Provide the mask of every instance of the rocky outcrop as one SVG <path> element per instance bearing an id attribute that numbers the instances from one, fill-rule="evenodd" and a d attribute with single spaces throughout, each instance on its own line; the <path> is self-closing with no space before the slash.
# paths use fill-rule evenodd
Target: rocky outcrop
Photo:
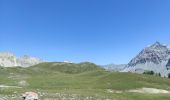
<path id="1" fill-rule="evenodd" d="M 26 92 L 23 94 L 22 95 L 23 100 L 38 100 L 39 98 L 38 99 L 38 94 L 34 92 Z"/>

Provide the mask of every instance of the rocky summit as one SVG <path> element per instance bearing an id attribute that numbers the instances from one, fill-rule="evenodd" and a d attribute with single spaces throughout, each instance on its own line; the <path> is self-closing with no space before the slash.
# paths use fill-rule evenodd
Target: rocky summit
<path id="1" fill-rule="evenodd" d="M 170 57 L 170 50 L 169 45 L 162 44 L 158 42 L 157 42 L 152 45 L 145 48 L 135 57 L 127 64 L 129 65 L 126 65 L 125 69 L 122 70 L 125 72 L 133 72 L 142 73 L 147 70 L 157 72 L 155 73 L 159 73 L 163 76 L 167 76 L 170 71 L 167 68 L 167 64 Z"/>
<path id="2" fill-rule="evenodd" d="M 38 64 L 42 62 L 44 62 L 38 58 L 27 56 L 26 55 L 21 57 L 17 57 L 15 54 L 8 52 L 1 52 L 0 55 L 0 66 L 7 67 L 15 67 L 16 66 L 27 67 Z"/>

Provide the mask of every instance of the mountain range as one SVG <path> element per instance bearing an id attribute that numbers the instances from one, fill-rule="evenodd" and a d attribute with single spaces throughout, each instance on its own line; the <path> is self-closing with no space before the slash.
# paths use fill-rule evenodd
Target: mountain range
<path id="1" fill-rule="evenodd" d="M 154 71 L 154 72 L 159 74 L 163 77 L 167 77 L 170 72 L 170 46 L 168 45 L 162 44 L 158 42 L 155 42 L 155 43 L 151 45 L 146 47 L 138 54 L 127 64 L 119 64 L 121 65 L 112 64 L 101 66 L 102 67 L 109 71 L 127 72 L 139 73 L 143 73 L 146 71 Z M 19 66 L 23 67 L 27 67 L 31 66 L 36 65 L 43 62 L 41 59 L 33 57 L 27 56 L 26 55 L 21 57 L 19 57 L 15 56 L 15 54 L 7 52 L 3 52 L 1 53 L 0 54 L 0 66 L 8 67 Z M 66 62 L 64 63 L 68 63 L 70 62 Z"/>
<path id="2" fill-rule="evenodd" d="M 42 60 L 38 58 L 32 57 L 25 55 L 21 57 L 17 57 L 15 54 L 8 52 L 1 52 L 0 55 L 0 66 L 7 67 L 13 67 L 17 66 L 26 67 L 32 66 L 40 63 L 43 62 Z"/>

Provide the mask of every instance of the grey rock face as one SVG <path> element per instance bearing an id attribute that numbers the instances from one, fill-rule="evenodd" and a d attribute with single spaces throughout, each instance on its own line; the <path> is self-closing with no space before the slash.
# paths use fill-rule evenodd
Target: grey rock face
<path id="1" fill-rule="evenodd" d="M 16 57 L 15 54 L 7 52 L 3 52 L 1 53 L 0 54 L 0 66 L 7 67 L 21 66 L 22 67 L 28 67 L 42 62 L 43 61 L 37 58 L 26 56 L 20 57 Z"/>
<path id="2" fill-rule="evenodd" d="M 135 58 L 133 58 L 123 70 L 123 72 L 129 72 L 129 71 L 131 72 L 142 73 L 146 70 L 151 70 L 157 73 L 161 73 L 162 76 L 167 76 L 168 73 L 170 73 L 170 71 L 169 69 L 168 71 L 166 66 L 170 64 L 167 64 L 170 57 L 170 49 L 168 45 L 164 45 L 158 42 L 157 42 L 152 45 L 148 47 L 147 47 L 140 52 Z"/>
<path id="3" fill-rule="evenodd" d="M 165 45 L 163 45 L 158 42 L 156 42 L 156 43 L 148 47 L 147 47 L 140 52 L 134 59 L 132 59 L 128 65 L 129 66 L 134 66 L 138 64 L 144 64 L 148 62 L 151 62 L 155 64 L 159 64 L 164 61 L 167 61 L 170 57 L 170 49 Z"/>
<path id="4" fill-rule="evenodd" d="M 170 68 L 170 59 L 169 59 L 167 64 L 166 65 L 167 70 L 169 70 Z"/>

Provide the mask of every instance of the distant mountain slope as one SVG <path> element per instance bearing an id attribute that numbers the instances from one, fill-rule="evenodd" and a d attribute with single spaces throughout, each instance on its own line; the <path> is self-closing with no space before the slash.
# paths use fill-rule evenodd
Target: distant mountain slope
<path id="1" fill-rule="evenodd" d="M 168 69 L 167 71 L 166 64 L 167 64 L 170 57 L 170 49 L 168 45 L 164 45 L 158 42 L 157 42 L 152 45 L 143 49 L 137 56 L 130 61 L 123 71 L 128 72 L 128 71 L 133 72 L 142 73 L 146 70 L 151 70 L 157 73 L 161 73 L 162 76 L 168 76 L 166 75 L 170 72 Z"/>
<path id="2" fill-rule="evenodd" d="M 0 52 L 0 66 L 7 67 L 12 67 L 16 66 L 27 67 L 37 64 L 42 63 L 40 62 L 44 62 L 43 61 L 37 58 L 32 57 L 28 56 L 24 55 L 26 56 L 20 57 L 16 57 L 15 54 L 8 52 Z"/>
<path id="3" fill-rule="evenodd" d="M 119 64 L 121 65 L 113 64 L 110 64 L 106 65 L 102 65 L 101 67 L 107 70 L 108 71 L 120 71 L 124 69 L 126 65 L 127 64 Z"/>

